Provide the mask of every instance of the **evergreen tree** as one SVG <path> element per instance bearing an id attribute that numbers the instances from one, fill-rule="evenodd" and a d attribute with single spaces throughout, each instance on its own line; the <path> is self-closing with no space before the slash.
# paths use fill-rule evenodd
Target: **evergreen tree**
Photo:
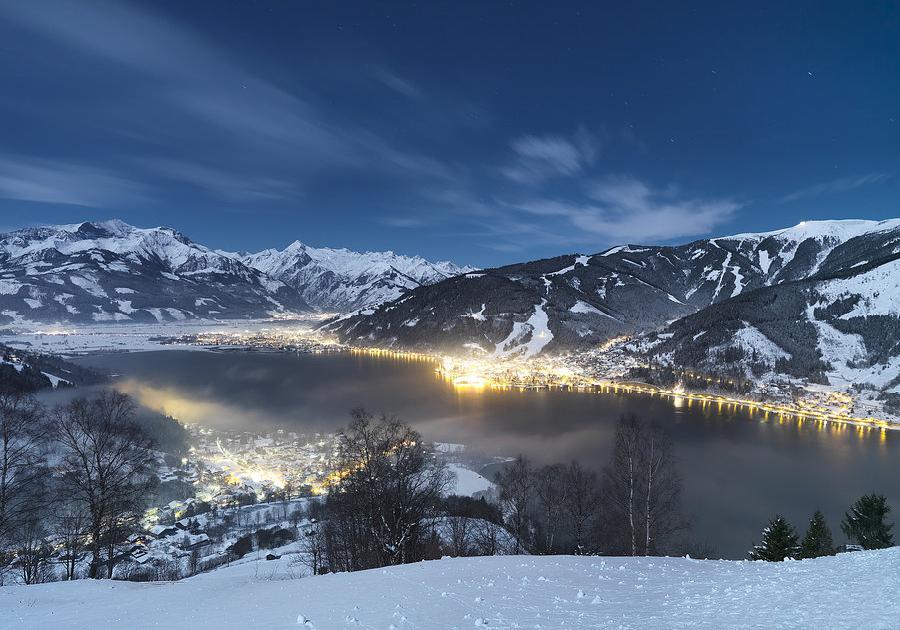
<path id="1" fill-rule="evenodd" d="M 812 558 L 831 555 L 835 554 L 831 532 L 826 523 L 825 518 L 821 511 L 817 510 L 814 514 L 800 546 L 799 558 Z"/>
<path id="2" fill-rule="evenodd" d="M 885 519 L 891 508 L 883 495 L 877 495 L 873 493 L 862 497 L 852 506 L 850 512 L 846 513 L 841 528 L 850 540 L 855 542 L 865 549 L 878 549 L 893 546 L 893 538 L 890 531 L 894 524 L 885 523 Z"/>
<path id="3" fill-rule="evenodd" d="M 797 534 L 793 528 L 781 515 L 777 515 L 763 531 L 762 544 L 756 545 L 749 553 L 750 560 L 763 560 L 773 562 L 779 562 L 787 558 L 794 558 L 799 550 Z"/>

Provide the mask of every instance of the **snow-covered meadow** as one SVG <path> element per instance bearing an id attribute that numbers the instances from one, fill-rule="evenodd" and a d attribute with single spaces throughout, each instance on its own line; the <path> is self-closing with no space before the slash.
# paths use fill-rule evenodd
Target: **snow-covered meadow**
<path id="1" fill-rule="evenodd" d="M 780 563 L 693 560 L 685 558 L 543 557 L 515 556 L 448 559 L 354 573 L 295 579 L 286 563 L 260 561 L 241 564 L 173 583 L 137 583 L 83 580 L 74 582 L 0 588 L 0 626 L 19 629 L 166 628 L 171 630 L 194 629 L 300 628 L 335 629 L 377 628 L 403 630 L 418 628 L 683 628 L 700 629 L 753 628 L 880 629 L 897 628 L 900 620 L 900 547 L 885 550 L 844 554 L 833 557 Z"/>

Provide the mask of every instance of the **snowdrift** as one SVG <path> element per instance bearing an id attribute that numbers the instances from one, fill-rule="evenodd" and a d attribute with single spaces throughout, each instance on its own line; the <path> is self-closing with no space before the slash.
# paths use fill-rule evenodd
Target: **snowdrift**
<path id="1" fill-rule="evenodd" d="M 321 630 L 341 628 L 607 628 L 869 628 L 897 628 L 900 614 L 900 547 L 881 551 L 852 553 L 821 559 L 780 563 L 691 560 L 686 558 L 537 557 L 519 556 L 449 559 L 355 573 L 293 579 L 283 563 L 262 561 L 235 566 L 174 583 L 133 583 L 83 580 L 75 582 L 0 588 L 0 627 L 21 629 L 152 628 L 184 629 L 315 628 Z"/>

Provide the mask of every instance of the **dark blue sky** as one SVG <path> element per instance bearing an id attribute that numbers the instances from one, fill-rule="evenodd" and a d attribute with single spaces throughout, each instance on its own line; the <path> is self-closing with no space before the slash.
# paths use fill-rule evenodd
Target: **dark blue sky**
<path id="1" fill-rule="evenodd" d="M 573 251 L 592 252 L 618 242 L 680 242 L 707 235 L 781 227 L 807 219 L 900 217 L 900 5 L 888 2 L 659 3 L 547 2 L 323 2 L 226 0 L 178 2 L 0 0 L 0 230 L 32 224 L 118 217 L 140 226 L 172 225 L 204 244 L 233 250 L 283 246 L 296 238 L 311 244 L 401 251 L 485 266 Z"/>

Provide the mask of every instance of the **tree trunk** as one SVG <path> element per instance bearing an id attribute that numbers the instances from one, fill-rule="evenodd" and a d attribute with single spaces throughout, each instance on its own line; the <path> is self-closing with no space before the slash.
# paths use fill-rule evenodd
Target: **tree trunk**
<path id="1" fill-rule="evenodd" d="M 100 555 L 101 553 L 101 528 L 99 524 L 99 519 L 95 519 L 95 523 L 92 527 L 91 534 L 91 548 L 92 558 L 89 567 L 88 578 L 93 579 L 99 578 L 99 571 L 101 563 Z"/>
<path id="2" fill-rule="evenodd" d="M 628 510 L 630 533 L 631 538 L 632 556 L 637 556 L 636 539 L 636 531 L 634 517 L 634 456 L 629 454 L 629 489 Z"/>
<path id="3" fill-rule="evenodd" d="M 649 454 L 647 470 L 647 491 L 646 500 L 645 531 L 645 543 L 644 556 L 649 555 L 650 550 L 651 528 L 651 505 L 652 501 L 651 497 L 653 480 L 654 456 L 654 452 L 655 440 L 652 434 L 649 437 Z"/>

